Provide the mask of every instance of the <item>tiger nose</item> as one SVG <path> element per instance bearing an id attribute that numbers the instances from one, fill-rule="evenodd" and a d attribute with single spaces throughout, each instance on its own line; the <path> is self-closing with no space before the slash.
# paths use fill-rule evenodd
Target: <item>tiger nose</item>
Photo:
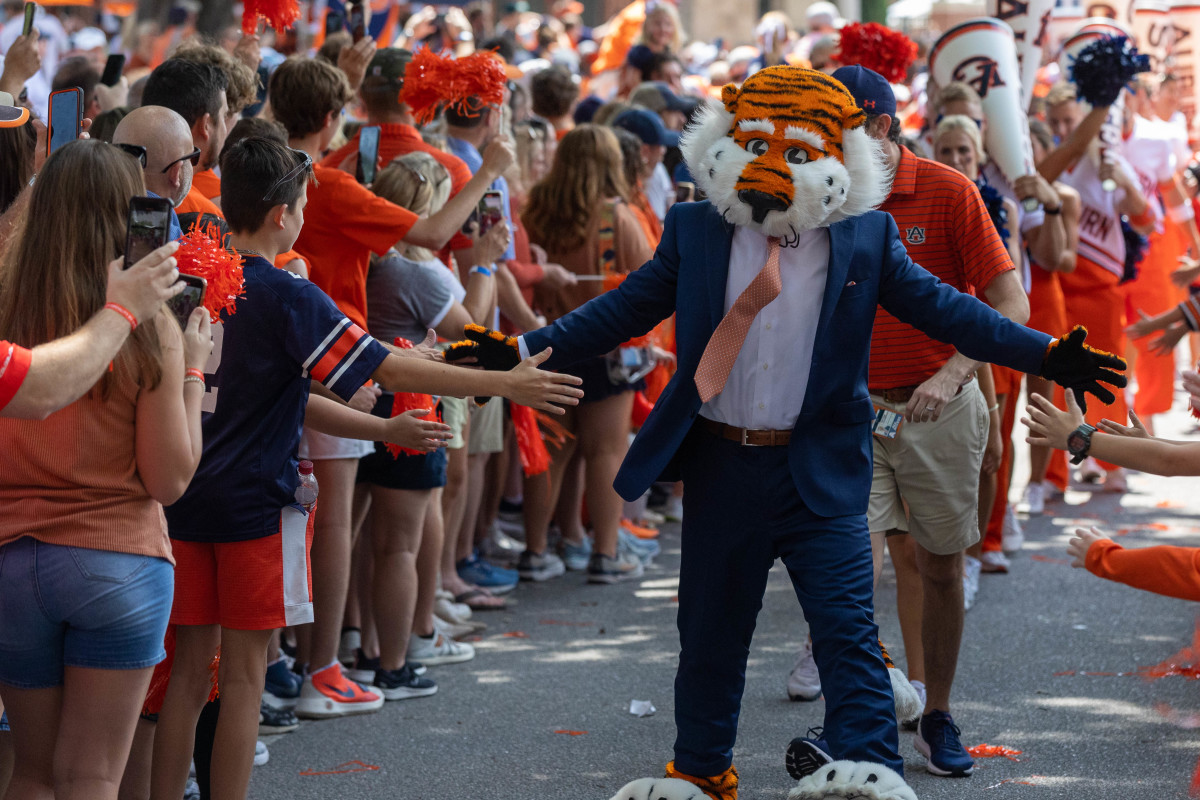
<path id="1" fill-rule="evenodd" d="M 755 223 L 761 223 L 769 211 L 785 211 L 789 205 L 783 200 L 771 194 L 757 190 L 744 189 L 738 191 L 738 199 L 752 208 L 752 217 Z"/>

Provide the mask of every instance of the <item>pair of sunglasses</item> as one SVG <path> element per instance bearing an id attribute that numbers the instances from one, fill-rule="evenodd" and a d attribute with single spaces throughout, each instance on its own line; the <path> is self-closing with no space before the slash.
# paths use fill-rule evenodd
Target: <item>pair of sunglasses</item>
<path id="1" fill-rule="evenodd" d="M 113 145 L 138 159 L 143 169 L 147 167 L 147 151 L 144 146 L 124 143 Z M 164 175 L 176 164 L 185 161 L 190 161 L 194 168 L 197 166 L 201 155 L 201 150 L 197 147 L 192 152 L 174 160 L 161 170 Z"/>
<path id="2" fill-rule="evenodd" d="M 262 202 L 270 202 L 272 197 L 279 188 L 293 180 L 299 175 L 308 173 L 312 168 L 313 162 L 311 155 L 303 151 L 289 148 L 293 154 L 300 157 L 300 161 L 296 164 L 294 168 L 288 172 L 272 184 L 262 198 Z"/>

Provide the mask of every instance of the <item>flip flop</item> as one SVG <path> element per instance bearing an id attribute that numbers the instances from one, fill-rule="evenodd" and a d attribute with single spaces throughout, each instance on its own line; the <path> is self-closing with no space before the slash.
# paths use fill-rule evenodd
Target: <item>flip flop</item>
<path id="1" fill-rule="evenodd" d="M 495 596 L 478 587 L 474 587 L 454 597 L 455 602 L 463 603 L 473 610 L 479 611 L 492 610 L 505 610 L 507 606 L 503 599 Z"/>

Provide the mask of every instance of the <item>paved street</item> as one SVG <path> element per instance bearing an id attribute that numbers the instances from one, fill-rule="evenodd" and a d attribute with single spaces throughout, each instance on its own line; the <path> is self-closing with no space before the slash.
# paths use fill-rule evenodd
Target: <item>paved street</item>
<path id="1" fill-rule="evenodd" d="M 323 798 L 486 798 L 494 800 L 605 800 L 631 778 L 660 774 L 674 740 L 672 684 L 678 646 L 674 623 L 679 544 L 677 525 L 662 533 L 663 554 L 635 585 L 588 587 L 577 573 L 547 584 L 518 587 L 510 611 L 478 615 L 491 626 L 477 643 L 478 657 L 468 664 L 430 668 L 441 689 L 433 698 L 390 703 L 376 716 L 303 724 L 297 732 L 269 740 L 271 762 L 255 771 L 250 795 L 257 800 Z M 1027 543 L 1008 576 L 983 576 L 977 605 L 968 615 L 952 709 L 968 746 L 986 743 L 1022 750 L 1019 760 L 983 759 L 970 779 L 935 778 L 925 773 L 909 733 L 900 736 L 910 782 L 922 800 L 946 798 L 1069 798 L 1151 800 L 1185 797 L 1200 751 L 1200 688 L 1187 677 L 1147 678 L 1124 674 L 1169 660 L 1191 643 L 1197 625 L 1194 605 L 1115 585 L 1068 566 L 1064 553 L 1068 530 L 1078 524 L 1099 525 L 1132 548 L 1162 542 L 1200 547 L 1200 480 L 1133 475 L 1125 498 L 1075 491 L 1026 524 Z M 806 626 L 781 566 L 771 577 L 753 648 L 735 761 L 741 775 L 741 798 L 782 800 L 793 783 L 782 766 L 786 742 L 822 721 L 824 702 L 790 703 L 783 684 Z M 895 605 L 895 585 L 889 565 L 877 599 L 877 618 L 894 657 L 903 662 Z M 1183 413 L 1159 419 L 1159 434 L 1184 438 L 1193 425 Z M 628 712 L 631 699 L 652 701 L 657 714 L 639 719 Z"/>

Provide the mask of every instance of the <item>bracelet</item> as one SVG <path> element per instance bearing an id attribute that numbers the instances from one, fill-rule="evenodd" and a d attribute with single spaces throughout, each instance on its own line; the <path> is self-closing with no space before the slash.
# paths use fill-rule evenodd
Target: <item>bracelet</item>
<path id="1" fill-rule="evenodd" d="M 189 368 L 185 370 L 185 375 L 194 377 L 200 380 L 200 381 L 204 381 L 204 374 L 202 370 L 195 368 Z"/>
<path id="2" fill-rule="evenodd" d="M 184 384 L 191 383 L 195 383 L 201 385 L 202 387 L 206 386 L 203 377 L 198 377 L 191 374 L 186 374 L 184 380 Z"/>
<path id="3" fill-rule="evenodd" d="M 1053 209 L 1043 206 L 1043 210 L 1044 214 L 1054 216 L 1062 214 L 1062 207 L 1061 205 L 1058 207 Z"/>
<path id="4" fill-rule="evenodd" d="M 489 267 L 478 265 L 470 267 L 469 274 L 479 273 L 490 278 L 493 274 L 493 270 Z"/>
<path id="5" fill-rule="evenodd" d="M 105 303 L 104 309 L 111 310 L 123 317 L 129 323 L 131 332 L 137 328 L 138 322 L 137 318 L 125 308 L 119 304 L 111 302 Z"/>
<path id="6" fill-rule="evenodd" d="M 996 403 L 988 408 L 988 414 L 1000 411 L 999 410 L 999 403 Z"/>

